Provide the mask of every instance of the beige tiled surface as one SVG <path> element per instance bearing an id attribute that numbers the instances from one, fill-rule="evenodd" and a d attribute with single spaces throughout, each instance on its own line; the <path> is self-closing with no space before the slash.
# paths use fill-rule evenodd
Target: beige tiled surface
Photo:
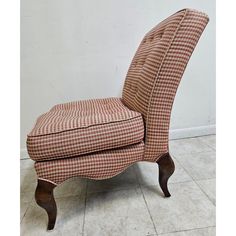
<path id="1" fill-rule="evenodd" d="M 204 142 L 206 144 L 211 147 L 211 148 L 216 149 L 216 139 L 215 135 L 207 135 L 209 136 L 204 136 L 200 137 L 200 141 Z"/>
<path id="2" fill-rule="evenodd" d="M 202 138 L 187 138 L 189 139 L 184 139 L 174 140 L 170 141 L 170 153 L 175 156 L 178 156 L 184 154 L 190 154 L 195 153 L 212 151 L 212 148 L 204 142 L 203 143 Z"/>
<path id="3" fill-rule="evenodd" d="M 87 198 L 85 220 L 84 232 L 86 236 L 95 235 L 110 235 L 114 236 L 127 235 L 133 235 L 140 236 L 144 235 L 155 234 L 155 229 L 151 219 L 140 189 L 141 188 L 131 188 L 133 189 L 128 189 L 116 191 L 112 191 L 90 194 L 89 194 Z"/>
<path id="4" fill-rule="evenodd" d="M 213 151 L 206 151 L 208 152 L 194 153 L 188 154 L 174 155 L 179 162 L 183 167 L 190 175 L 195 180 L 199 180 L 206 179 L 215 178 L 215 152 Z"/>
<path id="5" fill-rule="evenodd" d="M 169 187 L 172 197 L 168 199 L 163 198 L 163 194 L 160 189 L 157 181 L 158 175 L 158 168 L 155 163 L 141 162 L 134 165 L 121 174 L 109 180 L 97 181 L 75 178 L 66 181 L 55 189 L 55 196 L 58 208 L 58 216 L 55 228 L 52 232 L 46 232 L 47 215 L 35 202 L 34 197 L 34 192 L 36 185 L 36 175 L 33 168 L 33 161 L 29 160 L 21 160 L 21 235 L 64 235 L 68 236 L 75 235 L 91 236 L 96 235 L 108 236 L 125 235 L 130 236 L 135 235 L 192 236 L 215 236 L 215 135 L 201 137 L 188 139 L 174 140 L 170 142 L 170 151 L 175 161 L 176 169 L 174 174 L 170 179 Z"/>
<path id="6" fill-rule="evenodd" d="M 188 230 L 196 228 L 202 228 L 211 226 L 215 226 L 215 207 L 201 190 L 200 192 L 197 184 L 191 181 L 191 182 L 169 184 L 169 189 L 172 194 L 172 198 L 165 199 L 157 196 L 159 193 L 154 186 L 142 186 L 143 192 L 153 220 L 158 234 L 171 232 L 178 231 Z"/>
<path id="7" fill-rule="evenodd" d="M 205 179 L 207 180 L 203 180 L 197 181 L 197 183 L 199 186 L 206 194 L 213 203 L 215 206 L 216 202 L 216 186 L 215 179 Z"/>
<path id="8" fill-rule="evenodd" d="M 57 203 L 58 210 L 57 221 L 57 226 L 54 230 L 50 232 L 46 232 L 47 216 L 45 212 L 38 207 L 34 201 L 32 202 L 27 210 L 25 215 L 21 223 L 21 235 L 25 235 L 29 236 L 36 235 L 48 235 L 48 234 L 57 236 L 78 235 L 82 234 L 83 221 L 84 209 L 84 201 L 85 201 L 84 197 L 78 196 L 73 196 L 71 197 L 64 197 L 56 199 Z"/>

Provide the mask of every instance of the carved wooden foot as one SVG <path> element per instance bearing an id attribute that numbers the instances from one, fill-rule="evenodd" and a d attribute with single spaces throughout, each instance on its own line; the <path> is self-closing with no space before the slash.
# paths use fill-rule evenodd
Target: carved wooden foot
<path id="1" fill-rule="evenodd" d="M 41 180 L 38 180 L 38 184 L 35 193 L 35 199 L 38 205 L 46 210 L 48 217 L 48 223 L 47 230 L 52 230 L 54 227 L 56 219 L 57 213 L 57 209 L 55 200 L 53 194 L 53 189 L 57 186 L 49 182 Z"/>
<path id="2" fill-rule="evenodd" d="M 174 163 L 169 153 L 165 153 L 157 162 L 157 163 L 159 166 L 159 183 L 162 190 L 166 198 L 171 196 L 168 190 L 167 184 L 168 182 L 169 177 L 174 173 L 175 167 Z"/>

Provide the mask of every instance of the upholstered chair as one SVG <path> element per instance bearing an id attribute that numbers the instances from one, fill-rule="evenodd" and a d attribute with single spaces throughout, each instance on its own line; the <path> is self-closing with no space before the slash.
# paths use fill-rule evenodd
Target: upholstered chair
<path id="1" fill-rule="evenodd" d="M 27 147 L 29 155 L 35 162 L 35 168 L 38 179 L 38 183 L 35 193 L 35 198 L 38 205 L 45 209 L 48 215 L 48 230 L 53 229 L 56 221 L 57 209 L 53 193 L 53 189 L 67 179 L 74 177 L 88 178 L 98 180 L 110 178 L 117 175 L 133 164 L 139 161 L 147 161 L 159 164 L 159 183 L 165 197 L 170 196 L 167 186 L 167 181 L 176 168 L 168 150 L 168 140 L 170 119 L 172 106 L 177 89 L 186 66 L 195 47 L 208 21 L 208 16 L 195 10 L 183 9 L 160 23 L 146 34 L 140 44 L 128 70 L 124 85 L 122 98 L 110 98 L 85 100 L 56 105 L 50 110 L 38 118 L 34 127 L 27 137 Z"/>

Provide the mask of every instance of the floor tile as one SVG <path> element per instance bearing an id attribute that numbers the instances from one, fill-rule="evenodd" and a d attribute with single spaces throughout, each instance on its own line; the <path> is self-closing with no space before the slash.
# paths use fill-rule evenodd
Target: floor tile
<path id="1" fill-rule="evenodd" d="M 216 135 L 206 135 L 208 136 L 203 136 L 199 138 L 200 140 L 208 145 L 214 149 L 216 149 Z"/>
<path id="2" fill-rule="evenodd" d="M 162 234 L 162 236 L 214 236 L 216 235 L 216 231 L 215 227 L 207 227 L 209 228 L 198 229 L 185 231 L 172 233 L 168 234 Z"/>
<path id="3" fill-rule="evenodd" d="M 155 234 L 155 230 L 149 214 L 144 200 L 140 188 L 132 188 L 134 189 L 90 194 L 87 199 L 85 218 L 84 235 L 89 236 L 118 236 L 122 235 L 133 236 L 139 236 L 150 235 Z"/>
<path id="4" fill-rule="evenodd" d="M 170 153 L 176 157 L 183 154 L 195 153 L 211 151 L 213 149 L 206 144 L 201 141 L 200 138 L 188 138 L 186 139 L 171 140 L 169 143 L 170 147 Z"/>
<path id="5" fill-rule="evenodd" d="M 138 180 L 141 185 L 159 185 L 158 181 L 159 169 L 157 164 L 156 163 L 146 162 L 139 162 L 135 164 L 134 167 L 136 171 Z M 174 174 L 170 177 L 169 182 L 169 183 L 173 183 L 182 182 L 191 181 L 192 179 L 185 171 L 178 162 L 177 160 L 174 160 L 175 164 L 175 170 Z"/>
<path id="6" fill-rule="evenodd" d="M 21 192 L 20 195 L 20 202 L 28 203 L 31 202 L 34 196 L 35 195 L 30 192 Z"/>
<path id="7" fill-rule="evenodd" d="M 171 193 L 172 193 L 172 197 L 168 198 L 164 198 L 160 195 L 160 191 L 156 189 L 156 186 L 142 186 L 143 191 L 148 207 L 150 211 L 158 233 L 168 233 L 178 231 L 188 230 L 198 228 L 202 228 L 206 227 L 215 226 L 215 206 L 211 202 L 201 190 L 194 182 L 186 182 L 184 183 L 179 183 L 169 184 L 169 188 Z"/>
<path id="8" fill-rule="evenodd" d="M 98 192 L 107 191 L 112 191 L 117 190 L 134 188 L 138 186 L 138 182 L 136 176 L 133 165 L 126 170 L 120 174 L 112 178 L 104 180 L 88 180 L 88 193 Z"/>
<path id="9" fill-rule="evenodd" d="M 188 173 L 190 175 L 191 175 L 194 180 L 199 180 L 206 179 L 215 178 L 216 175 L 215 170 L 215 164 L 216 166 L 215 159 L 215 153 L 216 152 L 212 151 L 210 152 L 196 153 L 188 154 L 184 154 L 176 156 L 175 157 Z"/>
<path id="10" fill-rule="evenodd" d="M 21 170 L 24 169 L 30 169 L 34 168 L 34 161 L 30 159 L 22 159 L 24 160 L 20 160 L 20 166 Z"/>
<path id="11" fill-rule="evenodd" d="M 210 179 L 206 180 L 203 180 L 197 181 L 198 184 L 202 190 L 206 193 L 209 198 L 213 203 L 215 206 L 216 202 L 216 186 L 215 179 Z"/>
<path id="12" fill-rule="evenodd" d="M 82 229 L 84 214 L 84 205 L 85 201 L 84 198 L 80 198 L 77 196 L 75 197 L 69 197 L 61 198 L 57 199 L 57 204 L 58 210 L 57 221 L 54 230 L 50 231 L 50 236 L 56 235 L 61 236 L 68 235 L 66 236 L 82 235 Z M 47 216 L 45 210 L 35 204 L 31 205 L 27 211 L 25 216 L 22 221 L 21 226 L 21 236 L 28 236 L 26 235 L 33 236 L 38 235 L 42 236 L 45 235 L 49 235 L 49 232 L 46 231 L 47 223 Z"/>
<path id="13" fill-rule="evenodd" d="M 36 173 L 34 169 L 21 169 L 20 178 L 21 186 L 20 184 L 21 192 L 34 192 L 37 185 L 37 178 Z"/>
<path id="14" fill-rule="evenodd" d="M 86 191 L 86 187 L 87 181 L 86 179 L 76 178 L 71 178 L 59 185 L 54 189 L 54 194 L 55 198 L 62 197 L 71 196 L 82 195 L 82 194 L 84 195 Z"/>

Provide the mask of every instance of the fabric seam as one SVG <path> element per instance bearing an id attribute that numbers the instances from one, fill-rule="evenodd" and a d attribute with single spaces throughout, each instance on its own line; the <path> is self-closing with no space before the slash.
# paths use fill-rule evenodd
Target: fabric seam
<path id="1" fill-rule="evenodd" d="M 49 133 L 47 134 L 31 135 L 27 135 L 28 138 L 32 138 L 37 137 L 46 136 L 62 133 L 66 132 L 71 131 L 77 130 L 91 128 L 89 127 L 104 125 L 111 124 L 115 123 L 124 122 L 131 120 L 136 119 L 140 117 L 143 120 L 141 113 L 140 115 L 138 115 L 134 117 L 127 119 L 116 121 L 112 121 L 104 123 L 98 124 L 93 124 L 85 127 L 77 128 L 79 127 L 75 128 L 69 129 L 56 132 Z"/>

